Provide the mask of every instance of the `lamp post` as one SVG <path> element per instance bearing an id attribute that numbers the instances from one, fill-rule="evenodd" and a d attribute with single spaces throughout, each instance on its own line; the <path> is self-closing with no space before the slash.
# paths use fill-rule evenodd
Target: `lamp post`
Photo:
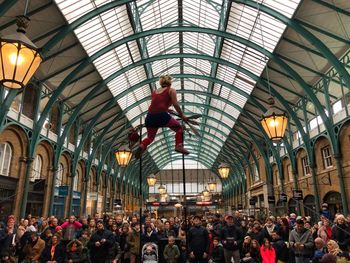
<path id="1" fill-rule="evenodd" d="M 218 171 L 222 179 L 224 179 L 228 178 L 230 170 L 230 169 L 229 165 L 225 163 L 221 163 L 218 169 Z"/>
<path id="2" fill-rule="evenodd" d="M 18 28 L 16 33 L 8 36 L 0 37 L 0 84 L 7 88 L 16 89 L 24 88 L 38 68 L 42 61 L 42 58 L 39 53 L 38 49 L 25 34 L 27 28 L 29 23 L 29 18 L 23 15 L 17 17 L 17 24 Z"/>
<path id="3" fill-rule="evenodd" d="M 266 113 L 262 116 L 261 122 L 262 126 L 269 137 L 272 141 L 279 141 L 283 139 L 286 129 L 288 122 L 288 118 L 285 113 L 280 110 L 274 106 L 274 100 L 271 96 L 268 100 L 268 103 L 270 106 Z"/>
<path id="4" fill-rule="evenodd" d="M 119 166 L 124 167 L 126 167 L 129 163 L 131 159 L 132 155 L 132 153 L 128 147 L 122 147 L 122 148 L 116 151 L 115 152 L 115 156 L 117 160 Z"/>

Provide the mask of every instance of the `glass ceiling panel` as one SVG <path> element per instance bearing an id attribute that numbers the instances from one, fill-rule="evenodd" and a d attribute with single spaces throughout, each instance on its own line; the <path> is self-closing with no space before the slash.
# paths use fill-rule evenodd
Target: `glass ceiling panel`
<path id="1" fill-rule="evenodd" d="M 272 52 L 275 48 L 285 29 L 285 25 L 270 16 L 263 13 L 256 9 L 240 4 L 232 3 L 228 19 L 227 32 L 244 38 Z M 217 45 L 218 38 L 207 34 L 191 32 L 182 32 L 183 45 L 182 52 L 196 54 L 206 54 L 213 57 L 216 49 L 222 47 L 219 53 L 221 58 L 242 67 L 260 77 L 268 60 L 262 54 L 235 41 L 223 39 L 222 45 Z M 89 56 L 116 41 L 134 34 L 131 22 L 129 18 L 126 5 L 122 5 L 97 16 L 76 29 L 75 33 Z M 158 76 L 162 74 L 181 74 L 179 73 L 213 76 L 230 84 L 250 95 L 255 85 L 255 81 L 246 75 L 232 68 L 220 64 L 214 69 L 214 64 L 205 60 L 184 58 L 184 59 L 168 59 L 160 60 L 150 63 L 153 75 Z M 143 31 L 170 26 L 177 26 L 179 10 L 178 1 L 162 0 L 153 1 L 141 0 L 136 2 L 137 11 L 141 26 Z M 187 93 L 184 97 L 178 93 L 179 102 L 185 102 L 186 112 L 206 114 L 232 128 L 235 121 L 224 115 L 224 111 L 237 120 L 240 113 L 238 109 L 216 98 L 200 94 Z M 191 25 L 206 28 L 217 29 L 222 28 L 220 14 L 223 2 L 219 0 L 208 1 L 200 0 L 183 0 L 182 13 L 185 26 Z M 140 43 L 133 41 L 116 48 L 101 56 L 93 62 L 101 77 L 105 79 L 122 68 L 142 59 L 139 51 Z M 198 79 L 183 79 L 185 90 L 208 92 L 233 102 L 239 107 L 243 108 L 247 100 L 245 96 L 239 94 L 228 87 Z M 170 54 L 179 53 L 180 36 L 178 32 L 151 35 L 145 38 L 145 49 L 143 53 L 151 57 L 162 54 Z M 111 0 L 55 0 L 58 6 L 69 23 L 102 5 Z M 200 125 L 197 129 L 208 131 L 211 135 L 203 134 L 209 144 L 213 152 L 219 153 L 231 130 L 210 119 L 203 118 L 198 119 Z M 108 84 L 111 93 L 116 96 L 136 84 L 147 79 L 147 74 L 143 65 L 132 69 L 120 75 Z M 288 17 L 292 17 L 301 0 L 258 0 L 264 4 L 282 13 Z M 172 147 L 168 152 L 164 149 L 175 146 L 173 132 L 166 132 L 158 137 L 150 148 L 150 152 L 165 151 L 166 156 L 156 158 L 160 161 L 170 154 L 176 156 Z M 118 100 L 120 108 L 124 110 L 129 106 L 151 95 L 150 85 L 145 85 L 133 91 Z M 150 101 L 145 101 L 127 112 L 126 117 L 130 120 L 147 111 Z M 200 155 L 204 155 L 208 146 L 199 147 L 199 138 L 187 139 L 189 148 L 201 149 Z M 181 89 L 180 79 L 174 78 L 173 88 Z M 197 165 L 197 161 L 188 161 L 185 166 Z M 136 119 L 131 125 L 135 126 L 139 124 L 140 120 Z M 198 153 L 192 152 L 190 157 L 196 157 Z M 213 163 L 217 157 L 210 154 Z M 187 104 L 192 102 L 199 104 L 194 106 Z M 213 129 L 218 128 L 225 136 Z M 209 109 L 206 104 L 218 110 Z"/>

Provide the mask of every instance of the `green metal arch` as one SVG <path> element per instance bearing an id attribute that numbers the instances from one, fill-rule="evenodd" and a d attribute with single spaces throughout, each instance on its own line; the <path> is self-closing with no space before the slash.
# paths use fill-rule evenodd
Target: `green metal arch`
<path id="1" fill-rule="evenodd" d="M 49 109 L 52 105 L 52 100 L 56 100 L 58 96 L 64 89 L 66 84 L 68 84 L 70 80 L 88 64 L 98 57 L 104 54 L 110 50 L 120 45 L 135 39 L 141 38 L 146 36 L 158 33 L 177 32 L 192 32 L 212 34 L 234 40 L 246 45 L 264 54 L 275 61 L 288 72 L 292 75 L 295 80 L 303 87 L 307 85 L 299 75 L 283 61 L 278 57 L 257 45 L 247 40 L 231 34 L 224 32 L 220 32 L 215 30 L 199 28 L 189 27 L 174 27 L 172 28 L 164 28 L 156 30 L 152 30 L 146 31 L 132 35 L 121 40 L 113 43 L 97 52 L 89 58 L 85 60 L 66 77 L 52 95 L 37 124 L 40 128 L 44 121 L 45 117 L 48 113 Z M 316 104 L 316 108 L 318 108 Z"/>

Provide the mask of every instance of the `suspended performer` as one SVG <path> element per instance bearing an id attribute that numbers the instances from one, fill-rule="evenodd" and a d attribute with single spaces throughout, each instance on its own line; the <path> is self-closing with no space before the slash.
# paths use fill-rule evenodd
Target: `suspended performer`
<path id="1" fill-rule="evenodd" d="M 171 106 L 173 106 L 180 116 L 183 121 L 187 121 L 187 117 L 183 113 L 178 103 L 177 99 L 176 90 L 173 88 L 171 88 L 172 80 L 171 76 L 167 75 L 164 75 L 160 77 L 159 83 L 161 87 L 152 93 L 152 99 L 151 104 L 148 109 L 148 111 L 145 122 L 145 125 L 147 129 L 147 137 L 140 144 L 135 153 L 135 157 L 139 159 L 148 146 L 155 138 L 157 132 L 160 127 L 168 127 L 174 131 L 175 131 L 175 139 L 176 143 L 175 147 L 175 151 L 183 154 L 188 155 L 189 151 L 184 148 L 183 141 L 183 129 L 180 123 L 169 114 L 168 111 Z"/>

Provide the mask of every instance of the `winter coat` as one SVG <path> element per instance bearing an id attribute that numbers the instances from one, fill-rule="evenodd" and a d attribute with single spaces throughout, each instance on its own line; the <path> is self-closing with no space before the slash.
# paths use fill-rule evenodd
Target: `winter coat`
<path id="1" fill-rule="evenodd" d="M 194 226 L 189 230 L 188 235 L 188 242 L 189 252 L 193 252 L 196 256 L 196 257 L 203 254 L 205 251 L 208 255 L 209 245 L 209 235 L 207 229 L 202 226 Z"/>
<path id="2" fill-rule="evenodd" d="M 74 262 L 72 263 L 77 263 L 82 262 L 83 258 L 83 244 L 78 240 L 73 240 L 68 243 L 66 248 L 68 261 L 70 259 Z M 74 245 L 75 243 L 75 247 L 74 249 Z"/>
<path id="3" fill-rule="evenodd" d="M 223 243 L 223 247 L 226 249 L 231 250 L 238 250 L 242 243 L 244 238 L 241 229 L 234 225 L 230 226 L 226 225 L 221 231 L 221 232 L 220 236 Z"/>
<path id="4" fill-rule="evenodd" d="M 279 261 L 288 262 L 289 260 L 289 249 L 286 244 L 282 239 L 277 239 L 279 240 L 274 240 L 272 244 L 275 250 L 276 254 L 276 261 L 281 260 Z"/>
<path id="5" fill-rule="evenodd" d="M 157 254 L 156 256 L 155 252 L 150 253 L 152 254 L 146 254 L 146 252 L 143 256 L 142 262 L 157 262 Z"/>
<path id="6" fill-rule="evenodd" d="M 263 245 L 260 248 L 260 252 L 262 260 L 262 263 L 275 263 L 276 261 L 276 256 L 275 249 L 272 247 L 269 249 Z"/>
<path id="7" fill-rule="evenodd" d="M 314 243 L 313 242 L 312 234 L 310 230 L 304 228 L 300 233 L 295 229 L 294 229 L 290 232 L 290 236 L 289 240 L 291 247 L 292 247 L 296 257 L 312 257 Z M 296 241 L 304 245 L 304 246 L 303 250 L 295 246 Z"/>
<path id="8" fill-rule="evenodd" d="M 72 222 L 74 223 L 66 222 L 64 222 L 61 226 L 64 231 L 63 239 L 66 240 L 73 240 L 75 237 L 76 233 L 78 229 L 82 228 L 82 224 L 80 222 L 76 221 Z"/>
<path id="9" fill-rule="evenodd" d="M 140 253 L 140 233 L 134 230 L 130 233 L 129 234 L 127 240 L 127 245 L 128 243 L 130 253 L 134 254 L 135 255 L 139 255 Z"/>
<path id="10" fill-rule="evenodd" d="M 225 262 L 224 253 L 223 247 L 219 244 L 218 246 L 214 246 L 212 250 L 211 256 L 211 260 L 212 258 L 213 263 L 223 263 Z"/>
<path id="11" fill-rule="evenodd" d="M 45 248 L 45 241 L 44 241 L 39 236 L 35 243 L 31 241 L 30 241 L 25 245 L 23 249 L 25 260 L 30 261 L 39 261 L 41 254 Z"/>
<path id="12" fill-rule="evenodd" d="M 336 240 L 341 250 L 346 251 L 348 246 L 349 244 L 350 246 L 350 225 L 346 223 L 347 224 L 337 224 L 332 227 L 332 233 L 331 238 L 332 240 Z"/>
<path id="13" fill-rule="evenodd" d="M 171 246 L 170 247 L 168 243 L 165 247 L 163 254 L 164 258 L 167 263 L 176 263 L 178 258 L 180 257 L 180 252 L 178 246 L 174 244 Z"/>
<path id="14" fill-rule="evenodd" d="M 104 262 L 109 258 L 110 254 L 110 250 L 112 247 L 114 243 L 114 239 L 113 234 L 111 231 L 103 229 L 104 230 L 97 230 L 91 237 L 88 243 L 88 247 L 90 251 L 90 258 L 93 263 L 97 263 Z M 102 238 L 106 240 L 104 244 L 100 243 L 100 246 L 96 246 L 96 242 L 101 242 Z"/>
<path id="15" fill-rule="evenodd" d="M 52 245 L 50 244 L 46 245 L 45 248 L 42 253 L 40 258 L 41 262 L 42 263 L 47 263 L 47 261 L 51 261 L 53 260 L 57 262 L 58 263 L 65 263 L 66 261 L 66 253 L 64 245 L 63 245 L 60 243 L 58 243 L 55 248 L 55 251 L 53 257 L 51 257 L 51 251 Z"/>

